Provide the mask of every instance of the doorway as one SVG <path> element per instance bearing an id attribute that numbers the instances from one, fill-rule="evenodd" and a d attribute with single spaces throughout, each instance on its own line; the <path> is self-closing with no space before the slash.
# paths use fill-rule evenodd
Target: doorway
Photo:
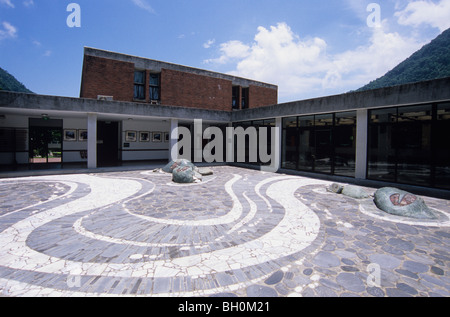
<path id="1" fill-rule="evenodd" d="M 51 167 L 62 167 L 63 158 L 62 155 L 63 151 L 62 146 L 62 126 L 63 124 L 62 120 L 38 119 L 31 118 L 29 121 L 29 162 L 34 169 L 42 166 L 46 168 Z"/>
<path id="2" fill-rule="evenodd" d="M 116 166 L 119 164 L 119 122 L 101 121 L 97 122 L 97 166 L 101 167 L 105 167 Z"/>

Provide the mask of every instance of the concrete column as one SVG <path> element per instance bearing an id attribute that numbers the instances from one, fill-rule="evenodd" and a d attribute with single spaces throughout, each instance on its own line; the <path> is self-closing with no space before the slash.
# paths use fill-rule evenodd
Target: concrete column
<path id="1" fill-rule="evenodd" d="M 366 179 L 367 173 L 367 158 L 368 146 L 367 148 L 368 140 L 368 109 L 357 110 L 357 126 L 356 149 L 356 163 L 355 178 L 360 179 Z"/>
<path id="2" fill-rule="evenodd" d="M 178 159 L 178 120 L 176 119 L 171 119 L 170 124 L 171 122 L 170 140 L 169 157 L 169 161 L 174 160 L 174 161 Z"/>
<path id="3" fill-rule="evenodd" d="M 88 119 L 87 117 L 88 122 L 87 127 L 88 125 L 88 167 L 89 169 L 93 169 L 97 168 L 97 114 L 93 113 L 88 113 Z"/>

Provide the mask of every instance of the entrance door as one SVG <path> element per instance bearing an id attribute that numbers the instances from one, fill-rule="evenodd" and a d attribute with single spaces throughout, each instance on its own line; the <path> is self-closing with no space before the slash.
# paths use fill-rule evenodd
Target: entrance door
<path id="1" fill-rule="evenodd" d="M 97 164 L 99 167 L 112 166 L 117 166 L 119 162 L 119 126 L 118 122 L 109 122 L 99 121 L 97 124 Z"/>
<path id="2" fill-rule="evenodd" d="M 54 120 L 30 119 L 29 132 L 29 163 L 33 164 L 34 168 L 40 165 L 47 167 L 50 165 L 57 167 L 61 167 L 62 161 L 62 120 Z"/>

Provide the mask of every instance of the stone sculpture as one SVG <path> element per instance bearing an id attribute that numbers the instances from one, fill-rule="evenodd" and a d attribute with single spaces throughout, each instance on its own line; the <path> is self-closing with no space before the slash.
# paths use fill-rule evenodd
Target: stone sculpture
<path id="1" fill-rule="evenodd" d="M 172 161 L 165 166 L 162 170 L 167 173 L 171 173 L 178 167 L 185 166 L 189 166 L 193 168 L 194 170 L 195 166 L 191 161 L 184 159 L 177 159 L 179 160 Z"/>
<path id="2" fill-rule="evenodd" d="M 418 219 L 437 219 L 438 217 L 435 212 L 428 207 L 422 198 L 405 191 L 395 188 L 386 187 L 380 189 L 375 192 L 374 199 L 375 204 L 380 210 L 393 215 Z"/>
<path id="3" fill-rule="evenodd" d="M 341 194 L 352 198 L 359 199 L 364 199 L 370 197 L 369 193 L 368 193 L 362 188 L 358 186 L 351 186 L 353 185 L 344 186 L 334 183 L 329 187 L 326 189 L 329 191 L 337 194 Z"/>
<path id="4" fill-rule="evenodd" d="M 212 175 L 213 171 L 208 168 L 197 168 L 193 163 L 188 160 L 182 159 L 178 159 L 180 160 L 172 161 L 161 170 L 167 173 L 171 173 L 173 182 L 183 184 L 187 184 L 192 183 L 201 182 L 204 176 Z"/>
<path id="5" fill-rule="evenodd" d="M 195 174 L 194 169 L 190 166 L 184 165 L 186 166 L 179 166 L 174 169 L 172 173 L 172 180 L 176 183 L 184 184 L 193 183 L 195 182 Z"/>

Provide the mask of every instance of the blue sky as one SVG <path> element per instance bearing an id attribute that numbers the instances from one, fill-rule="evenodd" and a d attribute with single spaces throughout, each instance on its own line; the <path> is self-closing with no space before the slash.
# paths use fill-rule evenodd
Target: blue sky
<path id="1" fill-rule="evenodd" d="M 324 1 L 282 0 L 278 1 L 260 0 L 94 0 L 65 1 L 61 0 L 0 0 L 0 66 L 11 73 L 33 91 L 39 94 L 79 97 L 83 50 L 87 46 L 241 76 L 279 85 L 279 101 L 284 102 L 341 93 L 356 89 L 381 76 L 450 26 L 450 0 L 402 0 L 364 1 L 348 0 Z M 78 3 L 81 9 L 81 27 L 69 28 L 66 21 L 71 12 L 66 10 L 69 3 Z M 378 22 L 375 14 L 379 12 L 379 27 L 372 27 L 367 20 Z M 367 11 L 369 3 L 377 3 L 379 10 Z"/>

